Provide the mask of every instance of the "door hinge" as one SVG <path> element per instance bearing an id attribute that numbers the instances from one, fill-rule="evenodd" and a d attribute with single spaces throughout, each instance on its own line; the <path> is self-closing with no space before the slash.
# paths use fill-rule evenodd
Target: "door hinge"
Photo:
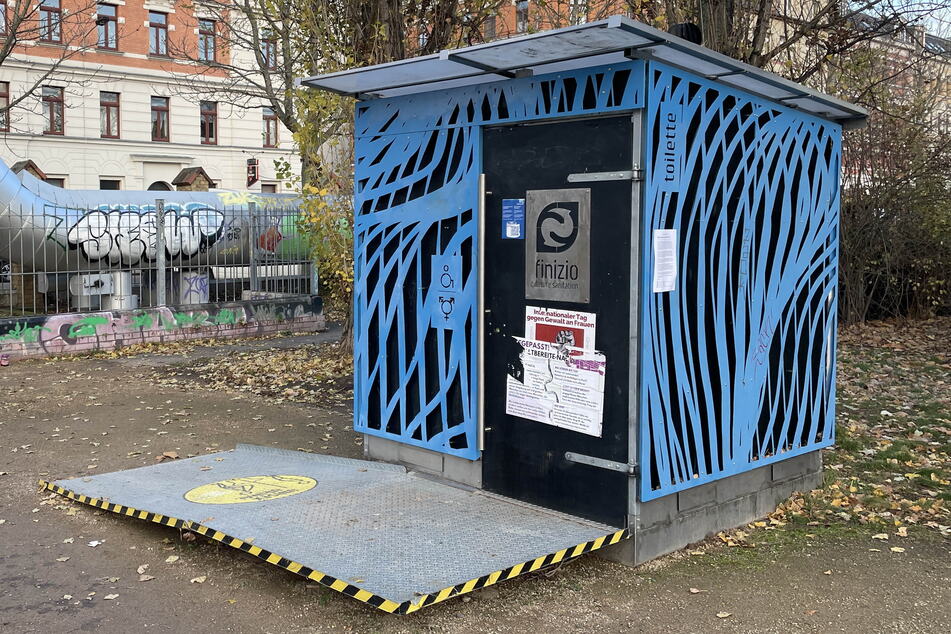
<path id="1" fill-rule="evenodd" d="M 571 452 L 565 452 L 565 459 L 568 461 L 610 470 L 626 474 L 633 477 L 639 475 L 638 465 L 634 462 L 628 463 L 624 463 Z"/>
<path id="2" fill-rule="evenodd" d="M 633 180 L 638 181 L 643 179 L 643 171 L 639 169 L 623 170 L 603 172 L 579 173 L 573 173 L 568 175 L 567 180 L 570 183 L 597 182 L 602 181 L 612 181 Z"/>

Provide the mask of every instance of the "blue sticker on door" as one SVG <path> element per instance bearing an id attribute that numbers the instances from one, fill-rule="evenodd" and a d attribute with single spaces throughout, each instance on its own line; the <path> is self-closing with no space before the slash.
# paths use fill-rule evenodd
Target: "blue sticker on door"
<path id="1" fill-rule="evenodd" d="M 502 199 L 502 239 L 524 239 L 525 231 L 525 199 Z"/>

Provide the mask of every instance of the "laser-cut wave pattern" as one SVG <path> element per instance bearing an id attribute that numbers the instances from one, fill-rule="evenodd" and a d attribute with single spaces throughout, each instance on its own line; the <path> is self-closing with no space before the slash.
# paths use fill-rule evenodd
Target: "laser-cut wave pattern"
<path id="1" fill-rule="evenodd" d="M 481 167 L 481 125 L 630 110 L 644 104 L 643 62 L 628 63 L 409 96 L 357 103 L 356 113 L 355 172 L 355 351 L 354 430 L 466 458 L 477 459 L 477 282 L 478 174 Z M 434 327 L 435 304 L 439 295 L 432 281 L 431 256 L 454 255 L 461 259 L 462 284 L 453 301 L 454 328 Z"/>
<path id="2" fill-rule="evenodd" d="M 742 94 L 680 71 L 652 63 L 648 74 L 645 201 L 642 281 L 641 422 L 640 429 L 641 499 L 651 499 L 832 444 L 834 427 L 836 293 L 841 127 Z M 677 229 L 679 274 L 674 292 L 652 293 L 652 233 L 658 229 Z"/>

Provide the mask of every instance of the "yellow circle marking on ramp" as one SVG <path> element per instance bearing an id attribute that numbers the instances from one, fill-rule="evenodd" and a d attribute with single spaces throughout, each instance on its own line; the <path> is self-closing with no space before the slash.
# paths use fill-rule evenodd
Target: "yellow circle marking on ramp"
<path id="1" fill-rule="evenodd" d="M 188 491 L 184 496 L 187 501 L 202 504 L 235 504 L 267 501 L 287 497 L 310 490 L 317 484 L 316 480 L 310 477 L 295 475 L 262 475 L 229 479 L 199 486 Z"/>

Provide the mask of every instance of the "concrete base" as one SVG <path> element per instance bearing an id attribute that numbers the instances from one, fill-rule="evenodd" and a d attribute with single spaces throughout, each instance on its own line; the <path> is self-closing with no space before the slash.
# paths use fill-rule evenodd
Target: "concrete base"
<path id="1" fill-rule="evenodd" d="M 821 485 L 822 477 L 821 453 L 817 451 L 683 491 L 638 505 L 638 515 L 629 517 L 633 538 L 597 552 L 600 556 L 629 565 L 637 565 L 701 540 L 720 531 L 742 526 L 766 515 L 794 492 L 811 490 Z"/>
<path id="2" fill-rule="evenodd" d="M 434 475 L 477 488 L 482 488 L 482 467 L 481 460 L 473 461 L 448 455 L 374 436 L 364 435 L 364 455 L 369 459 L 401 464 L 410 469 Z"/>

